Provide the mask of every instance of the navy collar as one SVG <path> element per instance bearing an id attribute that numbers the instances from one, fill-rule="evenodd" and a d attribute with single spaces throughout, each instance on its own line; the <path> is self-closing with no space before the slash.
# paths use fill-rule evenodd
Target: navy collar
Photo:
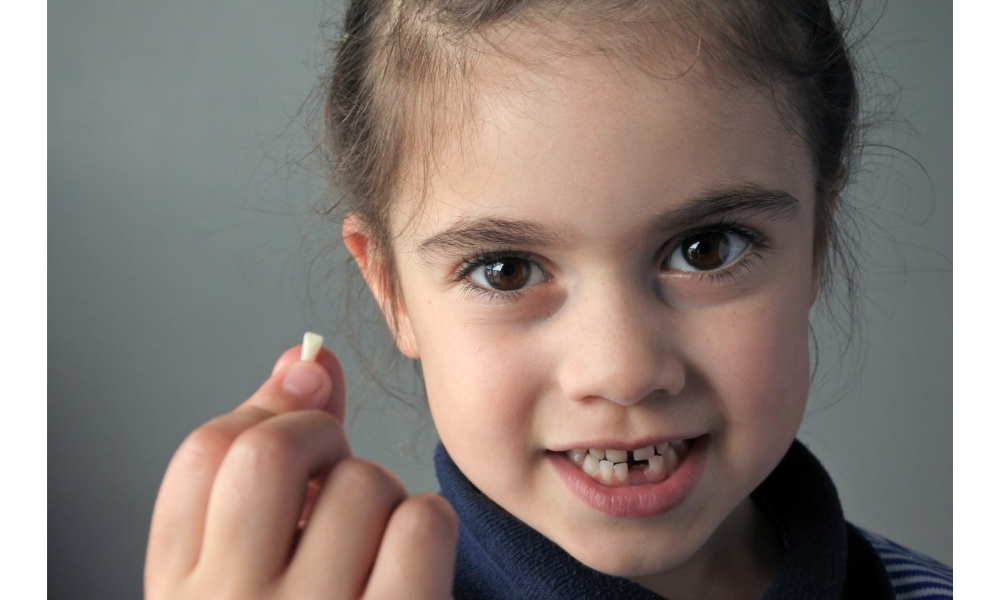
<path id="1" fill-rule="evenodd" d="M 887 575 L 874 549 L 851 524 L 845 522 L 835 487 L 820 463 L 802 444 L 796 440 L 774 471 L 752 494 L 752 499 L 762 509 L 780 534 L 784 549 L 780 570 L 761 600 L 844 600 L 856 598 L 887 600 L 895 598 Z M 460 532 L 453 599 L 508 600 L 520 598 L 538 600 L 587 599 L 662 600 L 660 596 L 627 579 L 604 574 L 583 565 L 550 540 L 487 500 L 465 477 L 451 459 L 441 443 L 435 451 L 435 466 L 442 493 L 459 514 Z"/>

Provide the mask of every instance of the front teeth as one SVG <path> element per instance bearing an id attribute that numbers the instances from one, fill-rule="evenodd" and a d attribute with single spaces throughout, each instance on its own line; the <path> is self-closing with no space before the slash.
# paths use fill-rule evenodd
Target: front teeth
<path id="1" fill-rule="evenodd" d="M 601 460 L 599 464 L 600 478 L 606 483 L 610 481 L 614 473 L 614 467 L 613 463 L 607 460 Z"/>
<path id="2" fill-rule="evenodd" d="M 614 463 L 624 463 L 628 461 L 628 452 L 619 450 L 612 450 L 608 449 L 610 450 L 605 450 L 605 455 L 606 459 Z"/>
<path id="3" fill-rule="evenodd" d="M 650 457 L 648 461 L 650 470 L 654 475 L 659 476 L 663 474 L 665 467 L 664 457 L 660 455 L 655 455 Z"/>
<path id="4" fill-rule="evenodd" d="M 638 463 L 644 461 L 648 463 L 648 474 L 654 477 L 661 477 L 665 473 L 671 473 L 675 471 L 690 446 L 687 440 L 649 446 L 632 451 L 609 449 L 574 449 L 567 452 L 567 456 L 588 475 L 609 484 L 614 479 L 625 484 L 629 478 L 629 460 Z"/>
<path id="5" fill-rule="evenodd" d="M 655 451 L 653 445 L 645 448 L 640 449 L 633 452 L 633 456 L 635 461 L 644 461 L 655 455 L 654 454 Z"/>
<path id="6" fill-rule="evenodd" d="M 676 469 L 680 461 L 678 453 L 674 446 L 669 446 L 663 456 L 663 458 L 667 466 L 672 470 Z"/>

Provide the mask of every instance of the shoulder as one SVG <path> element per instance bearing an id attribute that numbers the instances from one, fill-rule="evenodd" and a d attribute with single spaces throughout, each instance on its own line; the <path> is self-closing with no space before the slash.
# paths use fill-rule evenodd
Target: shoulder
<path id="1" fill-rule="evenodd" d="M 951 568 L 925 555 L 908 549 L 879 535 L 860 528 L 856 528 L 872 546 L 881 560 L 891 581 L 897 600 L 943 600 L 952 598 L 953 576 Z"/>

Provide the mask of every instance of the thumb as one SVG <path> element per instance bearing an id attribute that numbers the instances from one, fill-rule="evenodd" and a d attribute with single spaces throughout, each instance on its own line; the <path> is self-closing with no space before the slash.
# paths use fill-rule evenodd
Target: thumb
<path id="1" fill-rule="evenodd" d="M 342 367 L 336 356 L 326 348 L 322 348 L 314 361 L 301 361 L 301 345 L 290 348 L 280 356 L 275 365 L 270 378 L 243 405 L 262 409 L 272 413 L 282 413 L 297 410 L 316 409 L 323 410 L 333 415 L 340 423 L 344 422 L 346 407 L 346 385 Z"/>

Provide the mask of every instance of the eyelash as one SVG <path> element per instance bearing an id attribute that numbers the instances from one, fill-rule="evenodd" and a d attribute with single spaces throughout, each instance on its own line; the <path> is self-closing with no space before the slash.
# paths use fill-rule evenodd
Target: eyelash
<path id="1" fill-rule="evenodd" d="M 452 276 L 452 281 L 462 284 L 462 291 L 470 298 L 475 297 L 486 298 L 490 301 L 499 300 L 506 302 L 516 301 L 525 295 L 531 288 L 509 291 L 495 290 L 482 287 L 469 280 L 468 275 L 478 267 L 499 261 L 505 258 L 519 258 L 531 262 L 532 266 L 546 272 L 539 263 L 536 256 L 531 253 L 510 248 L 491 249 L 483 249 L 468 257 L 463 257 L 462 263 Z"/>
<path id="2" fill-rule="evenodd" d="M 709 271 L 690 273 L 700 281 L 707 278 L 712 284 L 724 281 L 735 281 L 747 273 L 751 260 L 762 258 L 761 251 L 770 250 L 772 246 L 769 239 L 759 232 L 741 225 L 733 221 L 721 220 L 714 223 L 687 231 L 673 239 L 677 240 L 667 245 L 668 251 L 661 255 L 660 264 L 662 265 L 682 242 L 689 238 L 699 234 L 713 232 L 734 234 L 740 236 L 748 243 L 749 247 L 737 261 L 725 268 Z"/>
<path id="3" fill-rule="evenodd" d="M 700 281 L 707 278 L 712 284 L 724 281 L 736 281 L 747 272 L 751 261 L 756 258 L 762 258 L 760 251 L 772 249 L 771 243 L 762 233 L 733 222 L 724 220 L 688 231 L 675 238 L 677 241 L 667 245 L 668 251 L 661 254 L 660 264 L 667 260 L 676 247 L 685 240 L 695 235 L 709 232 L 730 233 L 740 236 L 750 245 L 742 256 L 734 263 L 722 269 L 692 273 Z M 534 267 L 544 272 L 536 256 L 531 253 L 511 248 L 489 249 L 484 248 L 470 256 L 463 256 L 462 263 L 451 278 L 453 282 L 462 284 L 462 290 L 469 297 L 487 298 L 491 302 L 498 300 L 506 302 L 516 301 L 525 295 L 527 290 L 502 291 L 481 287 L 468 279 L 468 275 L 478 267 L 512 257 L 530 261 Z"/>

